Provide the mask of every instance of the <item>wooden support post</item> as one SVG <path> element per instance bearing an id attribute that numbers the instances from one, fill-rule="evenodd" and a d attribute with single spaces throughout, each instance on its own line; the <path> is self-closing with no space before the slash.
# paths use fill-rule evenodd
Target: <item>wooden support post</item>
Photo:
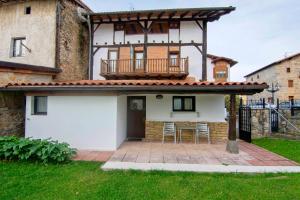
<path id="1" fill-rule="evenodd" d="M 147 53 L 148 54 L 147 50 L 148 46 L 148 31 L 149 33 L 148 26 L 148 21 L 145 21 L 144 26 L 144 48 L 143 46 L 144 50 L 144 64 L 143 62 L 144 67 L 144 71 L 146 72 L 147 66 L 147 61 L 148 57 Z"/>
<path id="2" fill-rule="evenodd" d="M 239 153 L 238 142 L 237 144 L 236 135 L 237 135 L 236 132 L 236 95 L 232 94 L 230 96 L 230 111 L 229 122 L 228 139 L 226 150 L 231 153 L 235 153 L 235 154 Z"/>
<path id="3" fill-rule="evenodd" d="M 207 81 L 207 22 L 205 21 L 203 21 L 203 29 L 202 34 L 203 32 L 202 41 L 203 39 L 202 44 L 203 42 L 202 51 L 202 81 Z"/>

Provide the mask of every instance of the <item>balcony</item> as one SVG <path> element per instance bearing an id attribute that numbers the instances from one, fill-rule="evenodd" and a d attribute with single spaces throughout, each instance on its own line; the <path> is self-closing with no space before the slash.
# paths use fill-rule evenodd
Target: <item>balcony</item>
<path id="1" fill-rule="evenodd" d="M 159 59 L 130 59 L 108 60 L 101 60 L 101 71 L 100 75 L 108 79 L 140 79 L 144 78 L 149 79 L 165 79 L 174 78 L 181 79 L 185 78 L 188 74 L 188 69 L 189 65 L 188 62 L 188 58 L 178 58 L 174 59 L 166 58 Z"/>

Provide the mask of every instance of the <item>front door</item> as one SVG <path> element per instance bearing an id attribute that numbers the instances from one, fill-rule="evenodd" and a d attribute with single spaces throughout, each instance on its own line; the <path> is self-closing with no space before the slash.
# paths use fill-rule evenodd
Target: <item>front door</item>
<path id="1" fill-rule="evenodd" d="M 127 100 L 127 135 L 128 139 L 141 139 L 145 138 L 145 129 L 146 109 L 146 97 L 144 96 L 129 96 Z"/>

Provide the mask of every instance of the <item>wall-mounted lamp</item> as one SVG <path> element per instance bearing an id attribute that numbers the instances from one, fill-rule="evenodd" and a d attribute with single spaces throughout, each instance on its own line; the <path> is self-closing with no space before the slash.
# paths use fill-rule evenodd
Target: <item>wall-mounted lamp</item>
<path id="1" fill-rule="evenodd" d="M 163 95 L 156 95 L 156 99 L 161 100 L 159 99 L 163 99 Z"/>

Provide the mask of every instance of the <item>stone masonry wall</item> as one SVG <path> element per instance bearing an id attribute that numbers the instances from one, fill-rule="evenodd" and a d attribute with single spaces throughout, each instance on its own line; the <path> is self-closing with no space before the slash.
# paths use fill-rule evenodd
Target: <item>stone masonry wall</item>
<path id="1" fill-rule="evenodd" d="M 11 93 L 4 92 L 0 92 L 0 136 L 12 135 L 19 136 L 24 136 L 24 128 L 25 116 L 24 107 L 25 109 L 24 100 L 24 96 L 22 93 L 10 92 Z"/>
<path id="2" fill-rule="evenodd" d="M 57 65 L 63 70 L 60 74 L 56 76 L 55 80 L 61 81 L 76 80 L 84 80 L 88 79 L 88 64 L 89 58 L 88 54 L 89 42 L 89 37 L 88 28 L 86 23 L 80 21 L 77 12 L 77 7 L 72 1 L 66 0 L 60 0 L 61 7 L 61 11 L 60 20 L 56 23 L 58 23 L 58 38 L 59 42 L 57 49 Z"/>
<path id="3" fill-rule="evenodd" d="M 208 122 L 208 125 L 210 129 L 211 141 L 213 142 L 224 141 L 227 139 L 228 131 L 228 123 L 226 122 Z M 162 136 L 164 122 L 160 121 L 146 121 L 146 126 L 145 141 L 162 141 Z M 182 141 L 187 142 L 194 142 L 195 140 L 194 135 L 191 131 L 185 130 L 184 130 L 182 134 Z M 196 126 L 196 122 L 175 122 L 176 126 Z M 174 137 L 165 137 L 165 140 L 170 142 L 174 141 Z"/>
<path id="4" fill-rule="evenodd" d="M 270 133 L 270 125 L 269 110 L 267 109 L 252 109 L 251 112 L 251 124 L 252 138 L 256 138 L 265 137 L 269 135 Z"/>

